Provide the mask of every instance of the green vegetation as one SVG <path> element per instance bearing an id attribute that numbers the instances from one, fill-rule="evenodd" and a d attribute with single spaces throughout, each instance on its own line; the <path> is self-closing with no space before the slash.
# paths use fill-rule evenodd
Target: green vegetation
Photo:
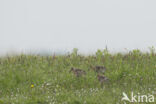
<path id="1" fill-rule="evenodd" d="M 0 104 L 122 104 L 124 103 L 121 99 L 123 95 L 121 94 L 124 92 L 129 95 L 130 95 L 132 91 L 137 94 L 139 93 L 144 95 L 149 94 L 153 94 L 155 97 L 155 103 L 156 101 L 156 55 L 155 50 L 151 47 L 151 52 L 147 53 L 143 53 L 138 50 L 134 50 L 129 52 L 125 54 L 118 53 L 114 54 L 110 54 L 107 49 L 103 50 L 98 50 L 95 55 L 84 56 L 79 54 L 77 49 L 74 49 L 71 54 L 54 56 L 26 55 L 23 54 L 15 56 L 6 56 L 0 58 Z M 106 83 L 101 84 L 98 80 L 96 72 L 92 70 L 92 67 L 98 65 L 107 67 L 107 71 L 103 74 L 110 80 Z M 78 77 L 75 76 L 74 73 L 70 72 L 71 67 L 78 68 L 83 70 L 87 73 L 85 75 Z"/>

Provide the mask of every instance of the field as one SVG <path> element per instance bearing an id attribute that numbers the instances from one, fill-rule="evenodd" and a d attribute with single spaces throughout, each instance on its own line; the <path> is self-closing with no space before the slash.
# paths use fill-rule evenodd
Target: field
<path id="1" fill-rule="evenodd" d="M 129 97 L 132 92 L 138 96 L 152 94 L 155 98 L 155 103 L 146 102 L 140 104 L 156 104 L 156 54 L 154 49 L 147 53 L 144 53 L 138 50 L 133 50 L 129 52 L 124 54 L 120 53 L 111 54 L 107 49 L 103 50 L 99 50 L 93 55 L 84 56 L 78 53 L 78 49 L 74 49 L 72 53 L 63 55 L 53 55 L 49 56 L 33 55 L 28 55 L 24 54 L 13 56 L 6 56 L 0 58 L 0 104 L 125 104 L 133 104 L 127 101 L 121 101 L 124 91 Z M 81 69 L 87 73 L 80 76 L 76 76 L 75 72 L 70 72 L 72 67 Z M 95 66 L 104 66 L 107 70 L 103 73 L 97 73 L 94 69 Z M 101 82 L 97 79 L 98 74 L 103 75 L 109 80 L 107 81 Z M 144 101 L 147 99 L 143 99 Z M 138 102 L 135 103 L 138 104 Z"/>

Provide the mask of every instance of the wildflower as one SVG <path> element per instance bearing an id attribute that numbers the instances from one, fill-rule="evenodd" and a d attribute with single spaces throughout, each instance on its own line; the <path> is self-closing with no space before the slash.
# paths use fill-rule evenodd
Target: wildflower
<path id="1" fill-rule="evenodd" d="M 34 88 L 34 85 L 32 83 L 31 88 Z"/>

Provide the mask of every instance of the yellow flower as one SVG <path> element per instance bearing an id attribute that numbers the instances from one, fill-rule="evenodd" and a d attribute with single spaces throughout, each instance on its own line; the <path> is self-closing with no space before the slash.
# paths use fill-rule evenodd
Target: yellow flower
<path id="1" fill-rule="evenodd" d="M 32 83 L 31 88 L 34 88 L 34 85 Z"/>

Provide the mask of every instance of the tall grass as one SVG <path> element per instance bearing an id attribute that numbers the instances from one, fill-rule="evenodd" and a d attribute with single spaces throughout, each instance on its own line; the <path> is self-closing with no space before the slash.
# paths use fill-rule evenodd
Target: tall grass
<path id="1" fill-rule="evenodd" d="M 124 104 L 121 100 L 123 91 L 129 94 L 133 91 L 134 93 L 147 94 L 149 93 L 154 95 L 156 98 L 156 55 L 155 51 L 152 47 L 150 53 L 144 53 L 139 50 L 134 50 L 129 52 L 125 54 L 118 53 L 114 54 L 109 53 L 108 49 L 102 50 L 98 50 L 95 55 L 84 56 L 79 54 L 77 49 L 74 49 L 71 54 L 54 56 L 26 55 L 23 54 L 15 56 L 8 56 L 0 58 L 0 104 Z M 101 84 L 97 78 L 97 74 L 92 70 L 92 66 L 96 66 L 97 65 L 105 66 L 107 69 L 104 75 L 110 79 L 108 83 Z M 71 67 L 79 68 L 84 70 L 87 74 L 81 77 L 77 77 L 72 73 L 68 73 Z"/>

